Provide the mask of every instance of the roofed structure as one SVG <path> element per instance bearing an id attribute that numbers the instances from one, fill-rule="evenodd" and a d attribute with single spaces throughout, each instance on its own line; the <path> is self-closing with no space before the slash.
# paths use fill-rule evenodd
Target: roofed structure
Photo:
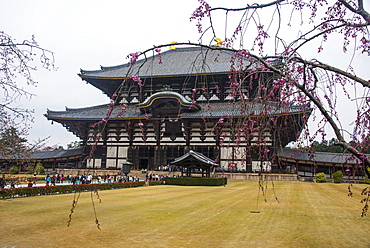
<path id="1" fill-rule="evenodd" d="M 290 142 L 296 140 L 312 110 L 310 106 L 279 102 L 280 90 L 273 87 L 273 81 L 278 78 L 272 71 L 261 71 L 257 76 L 248 76 L 249 71 L 257 69 L 258 63 L 251 58 L 226 51 L 196 47 L 171 50 L 137 61 L 134 65 L 126 64 L 109 67 L 102 67 L 97 71 L 81 70 L 79 76 L 88 83 L 98 88 L 114 100 L 114 105 L 102 105 L 76 109 L 67 107 L 65 111 L 56 111 L 48 110 L 45 116 L 50 120 L 60 123 L 80 138 L 86 146 L 82 157 L 93 156 L 91 160 L 85 160 L 83 167 L 92 168 L 119 168 L 126 158 L 138 168 L 151 169 L 165 165 L 191 150 L 203 154 L 211 159 L 218 159 L 223 167 L 227 167 L 230 161 L 247 171 L 251 170 L 253 161 L 259 161 L 261 153 L 270 157 L 277 152 L 275 147 L 283 147 Z M 235 94 L 230 79 L 231 70 L 241 68 L 245 71 L 245 78 L 238 86 L 238 94 Z M 247 122 L 254 126 L 251 132 L 245 130 L 244 137 L 237 137 L 235 130 L 243 129 L 240 124 Z M 271 89 L 268 101 L 256 101 L 260 88 Z M 265 128 L 257 127 L 262 115 Z M 269 61 L 276 66 L 280 66 L 280 61 Z M 245 150 L 243 154 L 234 152 L 236 149 Z M 276 131 L 272 125 L 278 125 L 282 128 Z M 272 168 L 279 168 L 276 163 Z M 95 152 L 90 154 L 91 147 Z M 137 77 L 142 81 L 137 83 Z"/>
<path id="2" fill-rule="evenodd" d="M 190 150 L 189 152 L 171 162 L 172 167 L 173 166 L 180 166 L 182 169 L 182 177 L 185 173 L 187 177 L 193 176 L 192 175 L 192 173 L 201 173 L 203 178 L 204 177 L 210 177 L 210 172 L 212 168 L 220 166 L 215 162 L 215 161 L 211 159 L 200 153 Z"/>
<path id="3" fill-rule="evenodd" d="M 363 179 L 364 173 L 362 167 L 362 161 L 358 159 L 349 153 L 332 153 L 326 152 L 304 151 L 299 150 L 295 149 L 285 148 L 278 152 L 279 162 L 282 168 L 284 168 L 290 173 L 295 173 L 301 176 L 313 177 L 316 173 L 323 172 L 330 177 L 332 177 L 332 174 L 339 170 L 341 170 L 347 177 L 351 177 L 353 179 Z"/>

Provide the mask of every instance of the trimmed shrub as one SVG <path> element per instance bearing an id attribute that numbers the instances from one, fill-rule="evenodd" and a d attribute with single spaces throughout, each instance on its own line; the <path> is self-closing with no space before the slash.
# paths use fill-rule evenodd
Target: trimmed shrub
<path id="1" fill-rule="evenodd" d="M 34 173 L 40 175 L 45 175 L 45 170 L 42 164 L 41 163 L 37 163 L 36 166 Z"/>
<path id="2" fill-rule="evenodd" d="M 368 176 L 367 175 L 366 173 L 365 176 L 364 183 L 369 184 L 370 184 L 370 180 Z M 370 168 L 368 168 L 369 173 L 370 172 Z"/>
<path id="3" fill-rule="evenodd" d="M 12 168 L 11 166 L 9 173 L 12 174 L 19 174 L 19 168 L 14 166 Z"/>
<path id="4" fill-rule="evenodd" d="M 26 172 L 29 174 L 33 174 L 35 170 L 35 167 L 31 165 L 30 165 L 26 167 Z"/>
<path id="5" fill-rule="evenodd" d="M 321 172 L 319 173 L 317 173 L 316 176 L 316 181 L 317 183 L 321 183 L 326 182 L 326 177 L 325 173 Z"/>
<path id="6" fill-rule="evenodd" d="M 334 174 L 333 172 L 334 183 L 341 183 L 342 181 L 343 176 L 344 176 L 342 171 L 340 169 L 338 172 L 337 170 Z"/>
<path id="7" fill-rule="evenodd" d="M 112 183 L 92 184 L 66 185 L 62 186 L 25 187 L 21 188 L 0 189 L 0 199 L 12 198 L 17 197 L 25 197 L 41 195 L 62 194 L 78 192 L 100 190 L 107 190 L 125 188 L 139 187 L 144 185 L 145 182 L 141 181 L 139 182 Z M 161 185 L 165 181 L 151 181 L 149 185 Z"/>
<path id="8" fill-rule="evenodd" d="M 193 186 L 219 186 L 226 185 L 227 183 L 227 178 L 220 178 L 200 177 L 177 177 L 179 178 L 171 177 L 166 177 L 165 179 L 165 183 L 171 185 Z"/>

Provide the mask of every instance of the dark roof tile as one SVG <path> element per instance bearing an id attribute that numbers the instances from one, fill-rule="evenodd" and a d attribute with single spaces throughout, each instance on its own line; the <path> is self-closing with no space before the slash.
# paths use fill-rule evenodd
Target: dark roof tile
<path id="1" fill-rule="evenodd" d="M 353 155 L 349 153 L 336 153 L 318 152 L 310 153 L 307 151 L 302 151 L 295 149 L 285 148 L 279 151 L 278 152 L 278 156 L 281 158 L 286 159 L 290 159 L 315 162 L 325 163 L 344 164 L 344 163 L 349 164 L 358 164 L 362 162 L 358 159 L 353 157 Z"/>
<path id="2" fill-rule="evenodd" d="M 206 103 L 199 103 L 201 110 L 193 112 L 184 112 L 179 116 L 184 118 L 221 117 L 225 117 L 254 116 L 258 115 L 265 110 L 267 115 L 278 115 L 299 113 L 312 111 L 311 109 L 304 106 L 294 105 L 287 105 L 283 106 L 273 102 L 261 104 L 251 102 L 247 103 L 243 106 L 238 103 L 228 103 L 217 102 L 209 104 L 209 108 Z M 108 112 L 108 108 L 107 105 L 99 105 L 99 106 L 71 109 L 73 108 L 66 108 L 66 111 L 56 111 L 48 110 L 45 116 L 49 119 L 56 120 L 60 119 L 73 120 L 97 120 L 105 118 Z M 125 119 L 145 118 L 151 114 L 147 114 L 141 113 L 136 104 L 134 105 L 129 105 L 121 115 L 117 116 L 121 111 L 121 106 L 114 106 L 110 119 L 116 119 L 114 118 Z"/>
<path id="3" fill-rule="evenodd" d="M 215 50 L 199 47 L 188 47 L 186 48 L 178 48 L 174 50 L 170 50 L 166 51 L 161 54 L 161 64 L 158 55 L 152 56 L 146 59 L 138 60 L 131 68 L 130 64 L 126 64 L 109 67 L 101 67 L 101 70 L 81 70 L 80 76 L 83 78 L 85 77 L 102 78 L 126 78 L 132 74 L 137 75 L 143 78 L 148 77 L 171 76 L 175 76 L 197 74 L 229 73 L 231 64 L 230 61 L 234 53 L 227 51 Z M 251 59 L 247 58 L 242 59 L 245 68 L 250 63 Z M 237 64 L 240 62 L 234 62 Z M 248 69 L 254 69 L 252 67 Z"/>

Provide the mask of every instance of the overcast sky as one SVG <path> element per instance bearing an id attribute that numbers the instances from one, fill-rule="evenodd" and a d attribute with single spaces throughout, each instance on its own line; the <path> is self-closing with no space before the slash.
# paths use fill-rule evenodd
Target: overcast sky
<path id="1" fill-rule="evenodd" d="M 179 1 L 159 0 L 132 1 L 112 0 L 65 0 L 61 1 L 47 0 L 0 0 L 0 29 L 20 42 L 34 35 L 40 46 L 54 52 L 57 71 L 50 71 L 40 68 L 32 75 L 39 83 L 38 88 L 27 88 L 37 96 L 25 103 L 29 109 L 35 109 L 35 122 L 30 132 L 29 141 L 50 136 L 48 146 L 59 145 L 64 146 L 77 138 L 58 123 L 52 124 L 43 116 L 47 110 L 64 110 L 66 106 L 72 108 L 84 107 L 108 103 L 109 99 L 99 90 L 81 80 L 78 75 L 80 68 L 87 70 L 99 69 L 100 65 L 111 66 L 126 63 L 126 56 L 130 53 L 144 50 L 150 47 L 175 41 L 180 42 L 197 42 L 199 37 L 195 23 L 189 21 L 190 15 L 198 5 L 198 0 Z M 368 57 L 363 56 L 356 62 L 362 77 L 370 78 L 368 67 Z M 222 1 L 210 0 L 211 7 L 227 4 L 233 6 L 241 7 L 239 0 Z"/>
<path id="2" fill-rule="evenodd" d="M 155 45 L 177 41 L 197 41 L 198 36 L 195 24 L 189 22 L 190 15 L 197 5 L 197 0 L 188 1 L 183 5 L 176 1 L 116 1 L 108 0 L 100 1 L 88 0 L 84 1 L 78 0 L 53 1 L 49 0 L 0 0 L 0 29 L 15 38 L 20 42 L 34 35 L 39 45 L 55 53 L 55 59 L 58 70 L 54 71 L 48 71 L 40 68 L 32 74 L 39 83 L 37 88 L 27 88 L 37 96 L 27 103 L 29 109 L 35 109 L 35 124 L 30 132 L 29 141 L 50 136 L 49 145 L 59 144 L 64 146 L 77 138 L 58 123 L 51 124 L 44 116 L 48 108 L 52 110 L 64 110 L 66 106 L 72 108 L 89 106 L 108 103 L 109 99 L 99 90 L 81 80 L 78 75 L 80 68 L 87 70 L 99 69 L 100 65 L 111 66 L 126 63 L 126 56 L 130 53 L 144 50 Z"/>

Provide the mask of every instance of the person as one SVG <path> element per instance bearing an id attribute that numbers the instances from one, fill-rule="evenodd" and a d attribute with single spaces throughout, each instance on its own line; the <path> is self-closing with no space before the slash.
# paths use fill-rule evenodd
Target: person
<path id="1" fill-rule="evenodd" d="M 0 188 L 3 188 L 3 190 L 6 186 L 6 181 L 4 177 L 0 178 Z"/>
<path id="2" fill-rule="evenodd" d="M 73 186 L 74 185 L 76 184 L 77 177 L 76 176 L 72 176 L 71 174 L 70 179 L 70 184 L 71 182 Z"/>
<path id="3" fill-rule="evenodd" d="M 109 176 L 108 174 L 107 178 L 108 176 L 108 183 L 111 183 L 112 181 L 113 176 Z"/>
<path id="4" fill-rule="evenodd" d="M 37 177 L 36 173 L 34 173 L 33 180 L 33 185 L 36 185 Z"/>
<path id="5" fill-rule="evenodd" d="M 91 184 L 92 183 L 92 179 L 93 177 L 90 173 L 87 177 L 87 181 L 86 179 L 87 184 Z"/>
<path id="6" fill-rule="evenodd" d="M 48 173 L 45 179 L 46 183 L 46 186 L 50 186 L 50 183 L 51 179 L 49 174 Z"/>
<path id="7" fill-rule="evenodd" d="M 56 186 L 57 176 L 53 175 L 53 177 L 51 179 L 51 184 L 52 186 Z"/>

